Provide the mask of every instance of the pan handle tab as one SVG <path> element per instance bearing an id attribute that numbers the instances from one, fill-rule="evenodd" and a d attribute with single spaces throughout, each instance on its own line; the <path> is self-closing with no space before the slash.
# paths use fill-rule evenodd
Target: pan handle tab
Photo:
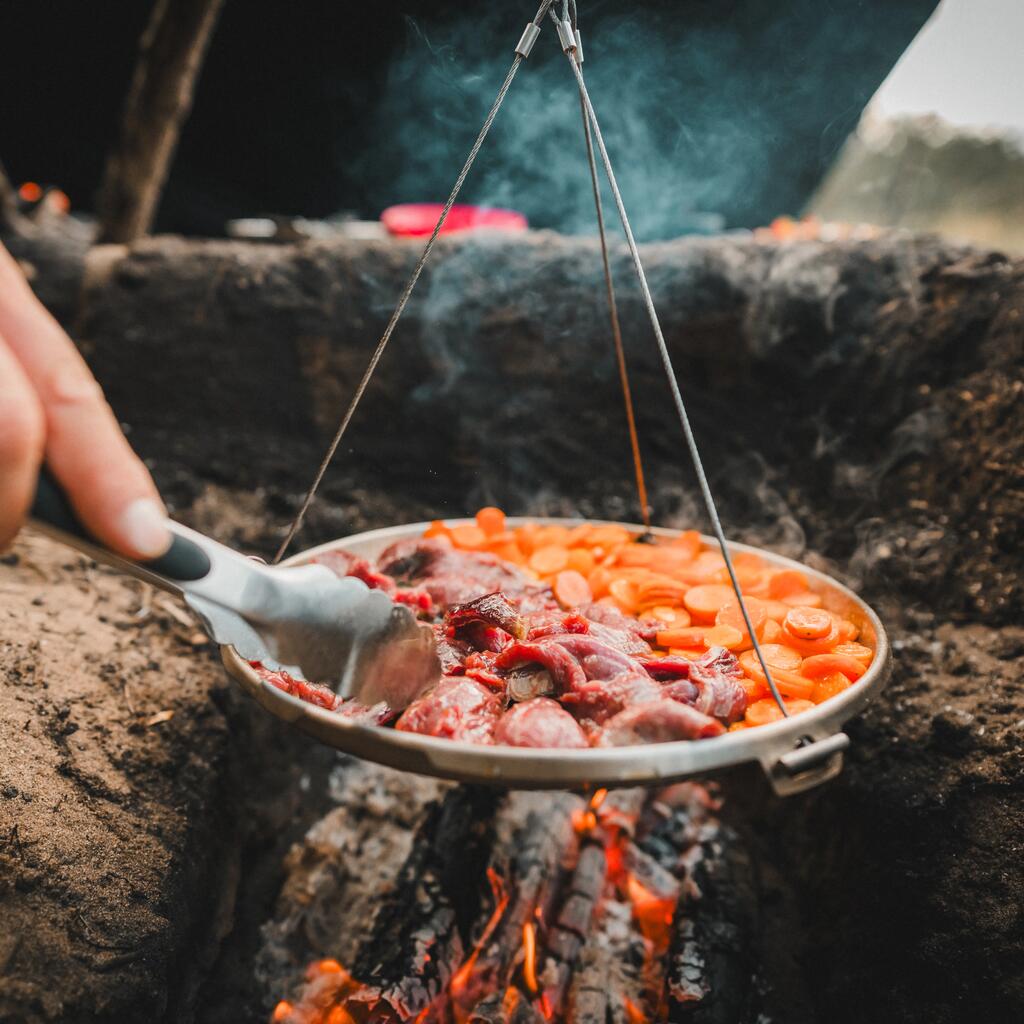
<path id="1" fill-rule="evenodd" d="M 805 739 L 799 746 L 770 762 L 765 762 L 764 767 L 770 783 L 777 796 L 784 797 L 803 792 L 835 777 L 841 772 L 843 764 L 843 753 L 850 745 L 849 737 L 842 731 L 819 740 Z"/>

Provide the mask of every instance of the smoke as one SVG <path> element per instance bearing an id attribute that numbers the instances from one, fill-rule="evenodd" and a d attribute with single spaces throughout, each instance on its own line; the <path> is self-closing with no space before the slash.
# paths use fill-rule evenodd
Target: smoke
<path id="1" fill-rule="evenodd" d="M 688 104 L 681 78 L 710 78 L 739 59 L 737 38 L 724 32 L 691 30 L 684 36 L 680 18 L 657 9 L 593 18 L 592 34 L 582 20 L 587 82 L 637 237 L 643 239 L 669 238 L 686 232 L 719 230 L 724 223 L 720 210 L 726 199 L 752 187 L 759 170 L 750 147 L 759 130 L 754 113 L 736 112 L 723 95 L 698 107 Z M 405 51 L 393 61 L 376 107 L 376 119 L 388 141 L 355 168 L 364 180 L 384 179 L 389 191 L 376 194 L 380 204 L 444 199 L 510 64 L 521 24 L 503 5 L 483 10 L 476 6 L 471 17 L 436 27 L 409 21 Z M 593 233 L 594 207 L 582 133 L 582 120 L 575 82 L 550 23 L 546 23 L 531 57 L 522 65 L 463 192 L 461 201 L 521 209 L 534 227 L 554 227 L 566 233 Z M 607 217 L 615 230 L 619 226 L 606 188 Z"/>

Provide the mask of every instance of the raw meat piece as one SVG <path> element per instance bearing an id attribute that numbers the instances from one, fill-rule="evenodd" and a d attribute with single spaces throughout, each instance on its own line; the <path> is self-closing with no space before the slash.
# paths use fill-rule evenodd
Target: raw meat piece
<path id="1" fill-rule="evenodd" d="M 499 590 L 514 596 L 526 590 L 531 581 L 514 567 L 489 553 L 456 550 L 444 537 L 399 541 L 381 554 L 379 561 L 381 571 L 394 577 L 403 584 L 414 584 L 428 593 L 433 601 L 443 609 L 468 602 Z"/>
<path id="2" fill-rule="evenodd" d="M 494 736 L 495 743 L 513 746 L 548 748 L 584 748 L 589 745 L 583 731 L 571 715 L 555 701 L 545 697 L 537 697 L 512 706 L 499 720 Z"/>
<path id="3" fill-rule="evenodd" d="M 640 743 L 654 743 L 698 739 L 716 736 L 725 732 L 725 727 L 718 721 L 688 705 L 669 698 L 664 697 L 657 700 L 631 706 L 620 712 L 607 722 L 599 739 L 602 746 L 619 746 Z"/>
<path id="4" fill-rule="evenodd" d="M 731 723 L 744 716 L 748 700 L 746 691 L 741 684 L 742 670 L 735 656 L 723 647 L 712 648 L 703 656 L 691 664 L 690 679 L 697 687 L 698 695 L 694 705 L 698 710 Z"/>
<path id="5" fill-rule="evenodd" d="M 536 663 L 547 668 L 556 684 L 566 691 L 575 689 L 588 679 L 609 679 L 623 672 L 634 671 L 639 667 L 630 657 L 587 634 L 559 634 L 544 637 L 535 642 L 516 642 L 509 645 L 496 661 L 496 668 L 505 669 Z"/>
<path id="6" fill-rule="evenodd" d="M 688 679 L 691 673 L 691 662 L 687 658 L 676 655 L 670 655 L 662 657 L 638 659 L 643 667 L 653 678 L 661 680 Z"/>
<path id="7" fill-rule="evenodd" d="M 482 623 L 504 630 L 508 635 L 522 640 L 526 634 L 526 627 L 523 620 L 505 595 L 499 591 L 476 599 L 465 604 L 457 605 L 448 611 L 445 618 L 446 623 L 455 634 L 468 625 Z"/>
<path id="8" fill-rule="evenodd" d="M 562 701 L 579 719 L 601 724 L 627 707 L 659 699 L 662 695 L 662 687 L 647 674 L 634 669 L 620 674 L 608 680 L 589 680 L 575 687 L 562 697 Z"/>
<path id="9" fill-rule="evenodd" d="M 435 638 L 441 669 L 443 675 L 454 675 L 461 674 L 464 661 L 472 651 L 470 644 L 462 640 L 452 638 L 443 624 L 436 624 L 432 627 Z"/>
<path id="10" fill-rule="evenodd" d="M 653 621 L 641 621 L 626 615 L 617 608 L 609 605 L 596 602 L 577 609 L 590 620 L 614 629 L 634 634 L 638 638 L 648 643 L 654 640 L 658 629 L 662 628 L 661 624 Z"/>
<path id="11" fill-rule="evenodd" d="M 265 666 L 261 662 L 252 660 L 248 663 L 255 669 L 260 678 L 281 690 L 299 698 L 304 701 L 329 710 L 334 710 L 339 703 L 339 699 L 332 689 L 322 684 L 312 683 L 292 676 L 284 670 L 273 670 Z"/>
<path id="12" fill-rule="evenodd" d="M 501 702 L 498 696 L 478 681 L 461 676 L 445 676 L 433 690 L 410 705 L 396 722 L 396 729 L 469 742 L 484 744 L 490 743 L 501 711 Z"/>
<path id="13" fill-rule="evenodd" d="M 372 589 L 379 589 L 394 597 L 398 589 L 395 580 L 389 575 L 379 571 L 366 559 L 348 552 L 337 550 L 324 553 L 315 557 L 312 562 L 325 566 L 340 577 L 353 577 L 361 580 Z"/>

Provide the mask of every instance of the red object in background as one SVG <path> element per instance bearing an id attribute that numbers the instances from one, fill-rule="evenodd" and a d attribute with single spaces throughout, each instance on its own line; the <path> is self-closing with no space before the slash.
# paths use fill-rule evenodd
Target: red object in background
<path id="1" fill-rule="evenodd" d="M 524 215 L 508 209 L 455 204 L 451 208 L 440 233 L 449 233 L 487 229 L 491 230 L 522 231 L 527 230 L 528 222 Z M 432 232 L 443 209 L 443 203 L 417 203 L 391 206 L 382 212 L 380 219 L 390 234 L 403 237 L 427 236 Z"/>

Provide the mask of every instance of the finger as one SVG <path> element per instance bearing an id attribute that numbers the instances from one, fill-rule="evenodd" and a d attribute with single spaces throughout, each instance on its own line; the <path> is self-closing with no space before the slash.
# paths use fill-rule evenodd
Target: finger
<path id="1" fill-rule="evenodd" d="M 149 473 L 131 449 L 99 387 L 77 349 L 59 325 L 35 297 L 11 257 L 0 247 L 0 331 L 30 380 L 42 406 L 46 429 L 45 458 L 50 468 L 61 483 L 82 523 L 95 537 L 112 549 L 135 559 L 155 558 L 168 549 L 170 537 L 163 520 L 166 514 Z"/>
<path id="2" fill-rule="evenodd" d="M 42 460 L 45 434 L 43 412 L 30 382 L 14 356 L 0 337 L 0 550 L 6 548 L 22 524 L 34 494 L 38 470 Z"/>

